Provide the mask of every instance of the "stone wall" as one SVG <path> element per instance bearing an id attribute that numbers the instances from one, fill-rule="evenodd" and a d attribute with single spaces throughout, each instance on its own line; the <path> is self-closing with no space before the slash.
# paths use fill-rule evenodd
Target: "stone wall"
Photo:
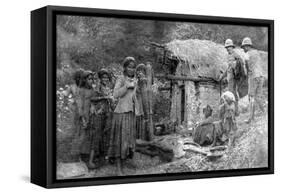
<path id="1" fill-rule="evenodd" d="M 204 117 L 203 112 L 203 108 L 210 105 L 213 110 L 214 117 L 218 118 L 218 110 L 220 98 L 220 91 L 218 86 L 213 85 L 199 84 L 200 83 L 194 84 L 196 83 L 188 81 L 184 83 L 185 93 L 185 97 L 184 118 L 182 118 L 182 103 L 181 105 L 182 99 L 182 86 L 178 84 L 174 85 L 173 92 L 171 112 L 171 119 L 174 121 L 181 121 L 177 124 L 182 124 L 191 129 L 197 123 L 203 120 Z"/>

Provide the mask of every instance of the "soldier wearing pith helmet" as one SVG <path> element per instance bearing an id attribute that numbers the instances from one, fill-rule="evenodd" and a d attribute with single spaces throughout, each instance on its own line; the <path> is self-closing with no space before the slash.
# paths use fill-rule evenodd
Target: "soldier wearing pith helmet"
<path id="1" fill-rule="evenodd" d="M 225 41 L 225 45 L 224 45 L 228 53 L 227 60 L 228 66 L 226 71 L 221 75 L 220 80 L 224 78 L 225 77 L 227 77 L 228 87 L 228 91 L 232 92 L 234 94 L 235 98 L 235 112 L 237 116 L 239 114 L 238 107 L 238 102 L 239 98 L 237 93 L 238 91 L 238 85 L 241 79 L 241 72 L 240 72 L 242 68 L 240 67 L 244 67 L 243 61 L 240 56 L 234 51 L 235 46 L 230 38 Z"/>
<path id="2" fill-rule="evenodd" d="M 253 48 L 252 40 L 248 37 L 245 37 L 242 42 L 241 46 L 246 54 L 246 66 L 248 78 L 248 93 L 250 101 L 250 115 L 248 121 L 247 119 L 247 123 L 249 123 L 254 120 L 255 116 L 255 104 L 257 104 L 262 112 L 264 112 L 264 105 L 262 97 L 262 89 L 263 85 L 264 77 L 262 73 L 262 60 L 259 53 L 256 49 Z"/>

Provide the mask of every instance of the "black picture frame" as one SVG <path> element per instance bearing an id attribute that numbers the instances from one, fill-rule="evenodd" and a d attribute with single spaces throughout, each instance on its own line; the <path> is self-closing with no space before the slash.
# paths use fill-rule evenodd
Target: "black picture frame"
<path id="1" fill-rule="evenodd" d="M 129 183 L 177 180 L 237 176 L 267 174 L 274 174 L 274 20 L 268 20 L 207 16 L 176 14 L 113 10 L 54 6 L 47 6 L 31 12 L 31 182 L 38 185 L 48 188 L 99 185 Z M 56 180 L 56 146 L 55 142 L 56 138 L 56 105 L 56 81 L 56 34 L 55 19 L 57 14 L 61 14 L 85 16 L 97 16 L 123 18 L 148 19 L 172 21 L 184 21 L 204 23 L 227 24 L 237 25 L 260 26 L 268 27 L 269 36 L 268 49 L 269 54 L 268 63 L 269 61 L 268 72 L 269 107 L 268 116 L 268 150 L 268 168 L 248 169 L 212 171 L 162 174 L 152 175 L 144 175 L 120 177 L 93 178 L 85 179 Z"/>

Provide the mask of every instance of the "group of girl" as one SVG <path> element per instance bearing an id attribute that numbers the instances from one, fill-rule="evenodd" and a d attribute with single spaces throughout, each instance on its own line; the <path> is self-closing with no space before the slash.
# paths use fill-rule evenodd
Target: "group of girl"
<path id="1" fill-rule="evenodd" d="M 66 91 L 66 96 L 71 92 L 74 98 L 74 123 L 75 133 L 72 151 L 80 156 L 80 159 L 87 163 L 89 168 L 97 168 L 103 163 L 108 161 L 112 164 L 115 163 L 117 168 L 117 175 L 123 175 L 123 165 L 125 160 L 133 158 L 135 150 L 136 138 L 148 140 L 150 135 L 147 130 L 147 118 L 144 113 L 145 104 L 143 98 L 143 86 L 147 81 L 145 64 L 136 65 L 136 60 L 132 57 L 126 57 L 123 63 L 123 75 L 119 77 L 116 81 L 114 88 L 112 87 L 112 78 L 110 73 L 105 69 L 101 69 L 97 74 L 98 79 L 96 81 L 94 72 L 89 71 L 77 70 L 74 76 L 75 84 L 71 85 Z"/>

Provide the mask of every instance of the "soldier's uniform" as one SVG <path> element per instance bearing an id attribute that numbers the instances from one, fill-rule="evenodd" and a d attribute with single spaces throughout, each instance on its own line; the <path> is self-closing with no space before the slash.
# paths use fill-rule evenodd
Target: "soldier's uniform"
<path id="1" fill-rule="evenodd" d="M 227 78 L 228 86 L 228 90 L 234 94 L 235 98 L 235 109 L 236 115 L 238 112 L 238 102 L 239 98 L 237 94 L 238 88 L 238 81 L 235 77 L 235 70 L 238 59 L 239 61 L 239 57 L 235 52 L 233 53 L 228 55 L 227 61 L 228 61 Z"/>
<path id="2" fill-rule="evenodd" d="M 238 102 L 239 98 L 238 93 L 238 85 L 242 75 L 239 71 L 243 71 L 244 73 L 244 66 L 243 61 L 239 55 L 233 50 L 233 52 L 228 54 L 227 59 L 228 67 L 222 78 L 226 76 L 227 77 L 228 87 L 228 91 L 229 91 L 234 94 L 235 98 L 235 114 L 238 115 Z M 234 48 L 234 45 L 231 39 L 227 39 L 225 42 L 225 48 L 232 47 Z M 239 64 L 241 68 L 237 68 L 239 67 Z"/>
<path id="3" fill-rule="evenodd" d="M 248 51 L 246 56 L 246 60 L 248 72 L 248 86 L 249 84 L 248 94 L 249 96 L 254 98 L 255 101 L 258 105 L 263 112 L 263 110 L 262 93 L 262 89 L 264 78 L 262 74 L 261 63 L 262 62 L 259 54 L 257 50 L 251 49 L 253 50 Z"/>
<path id="4" fill-rule="evenodd" d="M 262 94 L 262 90 L 264 78 L 262 72 L 262 61 L 260 55 L 257 50 L 253 49 L 252 48 L 252 42 L 250 38 L 247 37 L 243 39 L 242 44 L 242 49 L 243 47 L 246 53 L 246 64 L 248 75 L 248 83 L 249 87 L 248 89 L 248 93 L 250 100 L 250 117 L 248 121 L 249 122 L 254 119 L 255 108 L 255 104 L 257 104 L 262 112 L 264 111 Z M 248 49 L 244 48 L 244 47 L 248 46 Z"/>

